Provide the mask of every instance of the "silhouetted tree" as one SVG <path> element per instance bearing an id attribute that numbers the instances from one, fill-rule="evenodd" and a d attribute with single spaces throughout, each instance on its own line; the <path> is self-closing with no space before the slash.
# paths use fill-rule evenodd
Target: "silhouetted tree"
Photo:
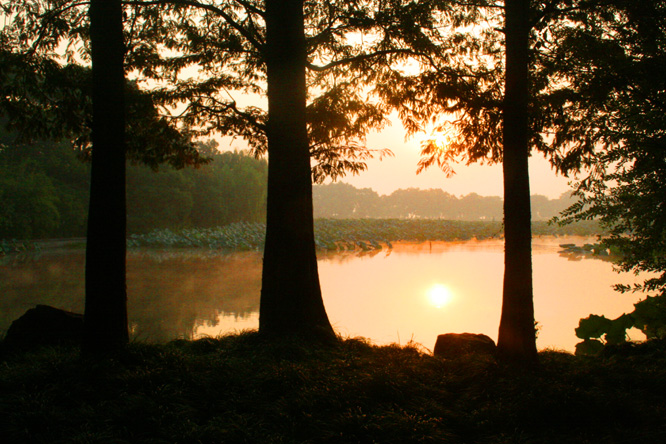
<path id="1" fill-rule="evenodd" d="M 515 362 L 530 363 L 536 361 L 536 352 L 532 295 L 531 230 L 528 160 L 531 135 L 528 118 L 529 92 L 528 76 L 529 64 L 529 42 L 531 13 L 529 0 L 506 0 L 503 5 L 486 2 L 471 3 L 465 2 L 427 1 L 402 4 L 398 0 L 391 2 L 394 10 L 386 12 L 386 27 L 395 28 L 394 35 L 414 51 L 413 58 L 421 63 L 421 72 L 415 75 L 406 75 L 399 71 L 382 82 L 381 95 L 397 103 L 412 132 L 423 131 L 424 125 L 440 112 L 455 116 L 434 130 L 448 134 L 446 145 L 442 145 L 438 137 L 424 141 L 418 172 L 434 164 L 453 175 L 451 163 L 462 157 L 468 161 L 503 162 L 504 182 L 505 262 L 502 313 L 498 346 L 502 358 Z M 486 21 L 490 26 L 471 32 L 466 27 Z M 494 30 L 503 23 L 504 42 Z M 406 16 L 418 17 L 417 26 L 405 21 Z"/>
<path id="2" fill-rule="evenodd" d="M 306 332 L 332 335 L 333 331 L 324 308 L 320 289 L 314 238 L 310 159 L 306 120 L 306 76 L 305 69 L 307 58 L 303 14 L 303 0 L 266 0 L 266 57 L 268 110 L 267 135 L 269 153 L 267 219 L 266 239 L 264 253 L 260 314 L 260 332 L 275 335 L 294 332 Z"/>
<path id="3" fill-rule="evenodd" d="M 664 202 L 666 191 L 666 80 L 663 74 L 666 67 L 666 2 L 659 0 L 634 1 L 608 0 L 595 5 L 587 14 L 572 15 L 568 26 L 560 26 L 552 35 L 563 43 L 544 65 L 544 71 L 563 73 L 559 86 L 550 97 L 553 107 L 565 108 L 568 112 L 559 114 L 548 113 L 551 119 L 562 121 L 561 130 L 554 134 L 559 146 L 575 146 L 574 155 L 558 157 L 558 166 L 564 170 L 579 170 L 585 173 L 577 184 L 575 194 L 581 199 L 568 209 L 562 221 L 567 222 L 596 218 L 611 234 L 604 241 L 606 247 L 621 253 L 617 263 L 619 271 L 652 273 L 640 286 L 617 285 L 616 290 L 623 292 L 640 290 L 651 295 L 635 305 L 635 310 L 612 321 L 594 315 L 581 324 L 579 335 L 582 339 L 604 336 L 608 343 L 626 341 L 625 330 L 634 326 L 641 329 L 651 338 L 664 336 L 666 289 L 666 209 Z M 580 346 L 587 348 L 596 343 L 587 341 Z"/>
<path id="4" fill-rule="evenodd" d="M 227 1 L 216 4 L 164 0 L 159 14 L 152 7 L 139 10 L 131 62 L 150 78 L 170 81 L 184 66 L 195 65 L 202 69 L 202 78 L 175 81 L 170 88 L 158 91 L 166 104 L 184 102 L 188 106 L 181 116 L 186 122 L 198 125 L 202 134 L 210 132 L 243 137 L 257 155 L 267 150 L 269 157 L 267 222 L 260 321 L 260 331 L 273 335 L 298 332 L 333 334 L 324 309 L 318 277 L 313 230 L 312 181 L 365 169 L 364 160 L 374 153 L 361 144 L 366 132 L 385 123 L 385 106 L 364 100 L 356 80 L 358 73 L 372 74 L 371 68 L 382 51 L 381 47 L 349 45 L 349 35 L 366 27 L 360 5 L 341 1 L 323 3 L 298 1 Z M 240 106 L 229 92 L 264 94 L 268 100 L 268 112 L 256 106 Z M 309 96 L 308 84 L 319 87 L 321 92 Z M 171 37 L 164 43 L 162 30 L 169 30 Z M 154 6 L 155 2 L 134 2 L 135 5 Z M 164 53 L 162 43 L 176 55 Z M 202 17 L 195 20 L 182 20 L 190 16 Z"/>
<path id="5" fill-rule="evenodd" d="M 269 3 L 258 0 L 230 0 L 214 3 L 196 1 L 164 0 L 131 2 L 128 19 L 126 67 L 139 74 L 142 80 L 151 79 L 161 86 L 151 92 L 151 97 L 167 107 L 186 104 L 177 121 L 197 127 L 199 136 L 211 132 L 244 138 L 257 155 L 267 150 L 278 165 L 271 167 L 269 183 L 285 193 L 285 205 L 302 205 L 288 216 L 295 226 L 309 225 L 311 220 L 311 185 L 305 186 L 298 168 L 307 163 L 311 168 L 313 179 L 336 178 L 347 172 L 357 173 L 365 168 L 364 160 L 374 153 L 362 144 L 368 129 L 385 125 L 386 105 L 365 99 L 360 81 L 371 82 L 376 69 L 383 67 L 385 55 L 400 52 L 374 38 L 359 42 L 349 40 L 369 29 L 367 17 L 371 10 L 367 4 L 338 0 L 327 2 L 301 2 L 298 8 L 287 2 L 284 7 L 300 18 L 303 37 L 290 34 L 283 43 L 300 45 L 293 48 L 294 55 L 282 49 L 290 62 L 284 66 L 270 65 L 271 51 L 276 51 L 268 36 Z M 298 57 L 298 64 L 307 69 L 308 85 L 317 86 L 317 94 L 308 95 L 299 89 L 288 92 L 308 100 L 304 119 L 297 109 L 295 119 L 305 126 L 307 151 L 302 149 L 302 129 L 294 132 L 296 156 L 294 179 L 280 176 L 288 173 L 285 165 L 280 165 L 281 147 L 273 157 L 270 144 L 283 144 L 279 129 L 269 138 L 273 126 L 268 118 L 291 120 L 279 114 L 293 112 L 277 102 L 267 111 L 256 106 L 242 106 L 232 97 L 236 92 L 270 96 L 269 103 L 279 94 L 271 83 L 290 85 L 278 71 L 295 62 Z M 76 23 L 81 6 L 71 2 L 54 5 L 47 13 L 35 15 L 30 8 L 23 8 L 24 15 L 33 17 L 23 23 L 47 22 L 54 31 L 45 37 L 66 36 L 75 41 L 85 40 L 86 35 L 77 31 Z M 313 269 L 306 269 L 293 277 L 305 280 L 302 284 L 291 282 L 287 288 L 281 288 L 279 293 L 289 293 L 291 287 L 312 288 Z M 291 244 L 292 254 L 311 260 L 314 255 L 313 242 Z M 275 224 L 278 232 L 290 223 L 269 215 L 269 224 Z M 190 66 L 197 67 L 199 75 L 181 77 L 181 71 Z M 269 198 L 269 214 L 281 211 L 275 198 Z M 269 252 L 279 244 L 269 240 L 266 244 L 268 258 L 282 253 Z M 291 239 L 289 231 L 274 237 L 269 226 L 268 237 Z M 289 18 L 288 32 L 293 33 L 296 27 Z M 321 298 L 317 289 L 311 295 L 315 301 Z M 270 35 L 282 40 L 280 29 Z M 289 193 L 303 193 L 300 197 Z M 269 273 L 276 280 L 277 273 Z"/>
<path id="6" fill-rule="evenodd" d="M 539 2 L 522 0 L 464 2 L 391 0 L 386 3 L 381 22 L 398 46 L 412 49 L 413 59 L 420 67 L 420 72 L 415 74 L 398 70 L 385 72 L 378 86 L 379 93 L 389 102 L 397 104 L 407 128 L 412 132 L 422 131 L 438 114 L 447 116 L 434 130 L 448 135 L 448 141 L 444 146 L 436 136 L 424 142 L 418 171 L 435 164 L 451 175 L 451 164 L 457 160 L 489 162 L 503 162 L 505 199 L 506 267 L 503 291 L 503 309 L 498 346 L 504 360 L 531 365 L 536 358 L 531 276 L 529 179 L 527 161 L 532 149 L 545 153 L 560 171 L 566 171 L 566 163 L 580 164 L 585 158 L 585 148 L 594 137 L 572 142 L 579 135 L 562 116 L 568 112 L 567 91 L 556 92 L 561 79 L 567 78 L 566 68 L 541 69 L 550 66 L 563 42 L 553 37 L 555 29 L 570 27 L 573 17 L 584 23 L 586 15 L 598 3 L 573 0 Z M 572 114 L 570 119 L 583 121 L 580 114 Z M 545 136 L 557 132 L 555 139 Z"/>
<path id="7" fill-rule="evenodd" d="M 501 358 L 511 361 L 535 362 L 537 357 L 534 317 L 531 246 L 531 222 L 528 159 L 530 150 L 529 145 L 528 109 L 529 101 L 529 66 L 530 0 L 505 0 L 505 7 L 505 87 L 502 113 L 504 208 L 505 242 L 505 263 L 502 308 L 497 347 Z"/>
<path id="8" fill-rule="evenodd" d="M 85 335 L 82 346 L 85 353 L 115 350 L 128 342 L 125 272 L 125 180 L 126 144 L 125 134 L 126 92 L 133 99 L 126 105 L 133 118 L 129 133 L 131 159 L 155 166 L 166 161 L 176 166 L 202 162 L 187 133 L 182 133 L 157 114 L 152 98 L 125 81 L 124 72 L 123 12 L 121 1 L 94 0 L 88 4 L 15 1 L 2 6 L 8 22 L 0 35 L 0 56 L 4 62 L 1 67 L 3 96 L 0 107 L 6 114 L 11 128 L 19 130 L 23 139 L 45 138 L 73 140 L 84 156 L 90 156 L 91 136 L 93 146 L 86 260 L 86 294 Z M 81 36 L 89 37 L 92 70 L 72 64 L 62 66 L 58 61 L 57 51 L 64 40 L 68 62 L 75 59 L 74 52 Z"/>
<path id="9" fill-rule="evenodd" d="M 124 65 L 123 22 L 121 0 L 90 0 L 90 36 L 93 79 L 92 86 L 93 110 L 92 133 L 93 151 L 92 155 L 91 182 L 86 251 L 86 301 L 85 306 L 83 352 L 88 353 L 113 350 L 123 347 L 128 341 L 126 275 L 125 141 Z"/>

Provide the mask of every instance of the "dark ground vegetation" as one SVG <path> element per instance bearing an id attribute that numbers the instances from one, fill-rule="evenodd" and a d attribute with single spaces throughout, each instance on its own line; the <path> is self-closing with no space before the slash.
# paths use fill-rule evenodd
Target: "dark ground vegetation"
<path id="1" fill-rule="evenodd" d="M 539 370 L 518 372 L 487 357 L 469 356 L 453 360 L 439 359 L 417 346 L 375 346 L 356 338 L 316 347 L 297 340 L 266 342 L 258 333 L 245 333 L 218 339 L 181 340 L 162 345 L 131 344 L 125 352 L 104 358 L 82 359 L 76 348 L 51 348 L 19 353 L 0 350 L 0 432 L 4 443 L 434 443 L 659 443 L 666 438 L 666 342 L 656 341 L 606 350 L 601 357 L 576 357 L 568 353 L 541 351 Z"/>

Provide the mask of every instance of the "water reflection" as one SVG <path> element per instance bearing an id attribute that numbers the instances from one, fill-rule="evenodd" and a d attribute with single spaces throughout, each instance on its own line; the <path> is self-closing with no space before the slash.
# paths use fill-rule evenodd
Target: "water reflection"
<path id="1" fill-rule="evenodd" d="M 431 349 L 437 335 L 446 332 L 463 332 L 484 333 L 496 340 L 500 316 L 504 256 L 502 240 L 471 241 L 460 242 L 407 244 L 395 245 L 392 254 L 341 260 L 334 255 L 324 255 L 319 264 L 320 276 L 327 310 L 335 328 L 343 335 L 368 337 L 380 343 L 416 341 Z M 632 275 L 618 275 L 613 272 L 611 263 L 593 259 L 577 261 L 558 253 L 560 243 L 589 243 L 595 239 L 575 237 L 560 238 L 536 238 L 533 243 L 535 314 L 540 326 L 538 348 L 550 347 L 572 351 L 578 341 L 574 332 L 580 318 L 592 313 L 614 318 L 632 309 L 639 296 L 635 294 L 618 294 L 610 288 L 615 282 L 632 283 L 642 279 Z M 441 309 L 435 309 L 427 296 L 434 284 L 445 285 L 455 297 Z M 632 339 L 644 338 L 641 333 L 633 330 Z"/>
<path id="2" fill-rule="evenodd" d="M 128 258 L 128 308 L 135 335 L 139 340 L 162 341 L 177 337 L 193 337 L 199 329 L 214 328 L 221 330 L 232 330 L 230 320 L 241 323 L 251 318 L 259 309 L 261 265 L 261 254 L 256 252 L 246 252 L 227 254 L 195 250 L 191 251 L 165 250 L 161 251 L 132 252 Z"/>
<path id="3" fill-rule="evenodd" d="M 437 335 L 446 332 L 467 332 L 484 333 L 495 339 L 500 315 L 503 266 L 503 244 L 501 240 L 399 244 L 391 251 L 321 253 L 319 260 L 320 278 L 327 312 L 336 330 L 344 336 L 365 336 L 378 343 L 416 341 L 431 349 Z M 141 340 L 164 341 L 178 337 L 192 338 L 258 327 L 261 255 L 258 251 L 228 254 L 202 250 L 144 250 L 130 252 L 128 256 L 128 307 L 133 336 Z M 533 261 L 536 317 L 541 327 L 538 348 L 553 347 L 573 350 L 576 340 L 574 331 L 579 319 L 592 313 L 615 317 L 630 310 L 638 295 L 618 295 L 611 288 L 612 283 L 640 281 L 636 276 L 616 276 L 610 263 L 596 260 L 572 261 L 558 254 L 560 242 L 584 243 L 590 240 L 579 238 L 535 238 Z M 44 253 L 39 257 L 5 258 L 0 264 L 0 331 L 6 330 L 12 321 L 36 304 L 47 304 L 74 311 L 83 312 L 83 278 L 84 256 L 82 251 L 55 251 Z"/>
<path id="4" fill-rule="evenodd" d="M 427 292 L 427 296 L 431 304 L 437 308 L 441 308 L 444 306 L 449 304 L 453 298 L 453 294 L 447 286 L 440 284 L 435 284 L 429 288 Z"/>
<path id="5" fill-rule="evenodd" d="M 199 332 L 228 331 L 245 322 L 256 328 L 256 314 L 259 308 L 261 265 L 261 254 L 256 252 L 225 254 L 200 250 L 152 250 L 129 252 L 127 261 L 128 307 L 131 332 L 135 339 L 151 341 L 164 341 L 179 337 L 191 338 Z M 84 253 L 80 251 L 61 251 L 49 253 L 22 263 L 0 263 L 0 306 L 1 310 L 0 331 L 6 331 L 12 321 L 37 304 L 46 304 L 82 313 L 84 304 Z"/>

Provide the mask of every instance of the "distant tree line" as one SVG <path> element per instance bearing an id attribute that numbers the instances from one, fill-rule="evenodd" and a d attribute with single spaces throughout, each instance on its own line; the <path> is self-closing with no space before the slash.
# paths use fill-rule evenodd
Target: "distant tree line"
<path id="1" fill-rule="evenodd" d="M 59 144 L 45 142 L 27 145 L 6 143 L 7 138 L 3 138 L 0 148 L 0 232 L 0 238 L 30 239 L 56 237 L 85 237 L 89 189 L 89 166 L 78 159 L 75 151 L 65 143 Z"/>
<path id="2" fill-rule="evenodd" d="M 176 169 L 166 165 L 155 171 L 145 165 L 128 165 L 127 173 L 128 233 L 145 233 L 154 229 L 195 227 L 206 228 L 242 221 L 265 222 L 267 171 L 267 161 L 255 159 L 243 152 L 218 152 L 213 141 L 198 145 L 201 154 L 212 159 L 210 163 L 197 168 Z M 11 138 L 5 136 L 0 153 L 0 206 L 4 209 L 0 215 L 0 238 L 35 239 L 85 236 L 89 187 L 90 167 L 69 144 L 44 142 L 26 145 L 12 143 Z M 415 218 L 461 220 L 502 220 L 502 199 L 497 196 L 481 196 L 475 193 L 457 197 L 440 189 L 399 189 L 388 195 L 381 195 L 369 188 L 360 189 L 342 182 L 314 186 L 314 214 L 316 218 Z M 538 195 L 532 195 L 533 220 L 547 220 L 556 216 L 573 203 L 568 192 L 556 200 Z"/>
<path id="3" fill-rule="evenodd" d="M 198 168 L 175 169 L 165 164 L 155 171 L 144 165 L 128 165 L 127 177 L 128 233 L 144 233 L 157 228 L 211 227 L 242 221 L 256 222 L 265 220 L 267 169 L 266 161 L 256 159 L 243 152 L 218 152 L 213 143 L 199 144 L 201 154 L 211 158 L 211 162 Z M 45 142 L 27 145 L 13 144 L 5 138 L 0 151 L 0 238 L 35 239 L 85 236 L 90 183 L 90 164 L 81 161 L 71 145 Z"/>
<path id="4" fill-rule="evenodd" d="M 208 144 L 202 148 L 202 153 L 212 159 L 210 163 L 195 169 L 189 168 L 178 170 L 166 166 L 155 172 L 144 166 L 131 166 L 128 170 L 127 179 L 128 233 L 144 233 L 156 228 L 176 228 L 191 227 L 206 228 L 244 221 L 249 222 L 265 222 L 266 211 L 267 161 L 258 160 L 244 152 L 218 152 L 213 144 Z"/>
<path id="5" fill-rule="evenodd" d="M 481 196 L 475 193 L 457 197 L 440 189 L 429 189 L 425 190 L 416 188 L 400 189 L 388 195 L 381 195 L 369 188 L 358 189 L 351 185 L 342 182 L 315 186 L 313 192 L 315 218 L 340 218 L 344 219 L 365 218 L 418 218 L 456 220 L 474 220 L 501 221 L 503 217 L 503 200 L 498 196 Z M 572 204 L 571 194 L 567 192 L 562 194 L 558 199 L 551 199 L 542 195 L 531 195 L 531 201 L 533 220 L 548 220 L 558 215 Z"/>

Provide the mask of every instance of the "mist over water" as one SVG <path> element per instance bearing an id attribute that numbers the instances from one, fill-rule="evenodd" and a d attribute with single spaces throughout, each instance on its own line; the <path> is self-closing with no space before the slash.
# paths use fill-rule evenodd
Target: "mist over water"
<path id="1" fill-rule="evenodd" d="M 242 326 L 249 319 L 258 318 L 261 271 L 261 254 L 257 252 L 240 252 L 229 254 L 204 250 L 131 250 L 127 257 L 127 278 L 128 312 L 132 337 L 138 340 L 157 342 L 180 338 L 193 338 L 199 328 L 211 330 L 211 336 L 237 328 L 257 328 L 258 321 Z M 35 304 L 45 304 L 68 310 L 82 313 L 84 308 L 84 251 L 62 251 L 43 254 L 37 257 L 25 257 L 0 265 L 0 304 L 1 308 L 0 329 L 4 333 L 12 322 Z"/>
<path id="2" fill-rule="evenodd" d="M 368 252 L 321 253 L 319 261 L 320 278 L 327 312 L 336 331 L 344 336 L 364 336 L 377 343 L 406 343 L 413 340 L 432 350 L 437 334 L 449 332 L 485 333 L 496 340 L 500 314 L 503 267 L 503 242 L 499 240 L 469 241 L 394 245 L 394 249 Z M 261 252 L 226 253 L 206 250 L 132 250 L 128 255 L 128 307 L 132 336 L 138 340 L 155 341 L 216 335 L 257 327 L 261 276 Z M 553 347 L 572 351 L 578 340 L 573 333 L 579 319 L 593 313 L 613 318 L 630 310 L 641 295 L 615 293 L 611 287 L 615 282 L 630 283 L 642 280 L 632 275 L 619 275 L 613 272 L 611 263 L 595 259 L 574 260 L 558 253 L 560 243 L 584 243 L 594 239 L 561 238 L 536 238 L 533 243 L 535 310 L 539 328 L 538 348 Z M 5 332 L 12 321 L 37 304 L 46 304 L 77 312 L 83 312 L 84 288 L 84 251 L 52 251 L 37 256 L 5 257 L 0 265 L 0 331 Z M 633 331 L 632 339 L 643 339 L 642 334 Z"/>

